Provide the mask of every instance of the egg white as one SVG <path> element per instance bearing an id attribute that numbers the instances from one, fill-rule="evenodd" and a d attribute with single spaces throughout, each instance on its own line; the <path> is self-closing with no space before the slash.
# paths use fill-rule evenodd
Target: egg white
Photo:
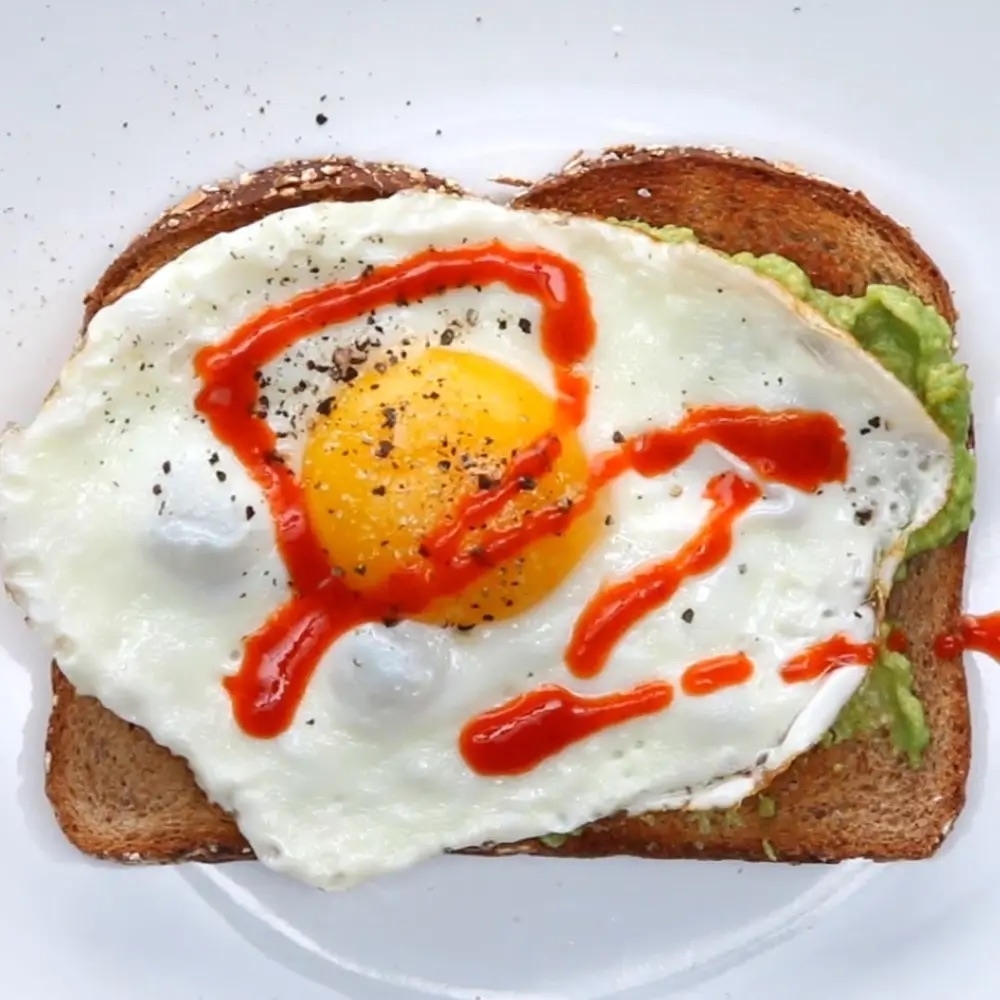
<path id="1" fill-rule="evenodd" d="M 263 862 L 315 885 L 337 888 L 451 848 L 568 830 L 617 810 L 731 804 L 819 738 L 864 675 L 847 667 L 817 682 L 786 685 L 776 671 L 788 657 L 837 632 L 865 642 L 876 634 L 873 585 L 888 586 L 910 533 L 943 504 L 952 472 L 949 443 L 913 396 L 850 339 L 772 283 L 700 246 L 664 244 L 626 227 L 583 218 L 513 210 L 473 199 L 410 191 L 375 203 L 311 205 L 279 213 L 194 247 L 97 315 L 35 422 L 7 435 L 0 450 L 0 556 L 6 585 L 48 643 L 72 683 L 189 760 L 201 787 L 230 811 Z M 685 582 L 671 601 L 629 630 L 600 676 L 584 682 L 570 677 L 561 658 L 579 611 L 603 583 L 674 552 L 697 531 L 710 505 L 701 494 L 710 475 L 740 465 L 715 447 L 702 447 L 675 472 L 652 481 L 629 473 L 608 487 L 612 522 L 560 588 L 519 618 L 459 633 L 410 622 L 355 629 L 328 650 L 288 731 L 273 740 L 254 740 L 237 728 L 221 680 L 239 666 L 242 640 L 290 596 L 288 582 L 261 492 L 196 412 L 193 356 L 272 302 L 421 251 L 493 239 L 512 247 L 544 246 L 583 269 L 599 334 L 588 365 L 594 391 L 580 438 L 592 453 L 609 447 L 615 431 L 629 435 L 677 421 L 689 405 L 721 403 L 826 410 L 844 425 L 850 450 L 849 480 L 812 496 L 764 483 L 764 497 L 737 523 L 732 553 L 716 570 Z M 296 464 L 319 401 L 346 389 L 326 372 L 334 350 L 355 346 L 361 367 L 388 351 L 417 353 L 450 329 L 451 347 L 491 356 L 552 391 L 552 372 L 539 347 L 537 304 L 496 285 L 457 291 L 324 330 L 265 368 L 267 411 L 288 459 Z M 457 753 L 458 731 L 470 717 L 540 684 L 561 684 L 584 693 L 615 691 L 656 677 L 678 682 L 684 668 L 699 659 L 743 650 L 756 664 L 752 681 L 704 698 L 677 695 L 671 708 L 577 743 L 521 777 L 478 777 Z"/>

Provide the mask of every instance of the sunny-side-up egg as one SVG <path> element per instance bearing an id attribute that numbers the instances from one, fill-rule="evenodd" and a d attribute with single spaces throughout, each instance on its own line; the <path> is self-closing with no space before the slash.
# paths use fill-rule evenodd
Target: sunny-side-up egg
<path id="1" fill-rule="evenodd" d="M 230 811 L 263 862 L 320 887 L 342 887 L 452 848 L 569 830 L 618 810 L 734 803 L 818 739 L 864 676 L 885 595 L 909 534 L 942 506 L 952 474 L 949 444 L 912 394 L 851 341 L 773 283 L 697 245 L 668 245 L 625 226 L 412 191 L 369 204 L 318 204 L 284 211 L 190 249 L 92 319 L 84 341 L 31 426 L 7 433 L 0 451 L 0 505 L 4 580 L 73 683 L 187 759 L 205 792 Z"/>

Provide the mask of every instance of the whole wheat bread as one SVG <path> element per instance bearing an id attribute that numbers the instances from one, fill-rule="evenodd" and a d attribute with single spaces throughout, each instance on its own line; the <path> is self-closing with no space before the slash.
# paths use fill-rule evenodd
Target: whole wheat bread
<path id="1" fill-rule="evenodd" d="M 477 849 L 478 854 L 534 853 L 567 856 L 638 855 L 661 858 L 684 857 L 834 861 L 860 856 L 883 860 L 926 857 L 937 848 L 963 805 L 970 754 L 970 724 L 965 677 L 961 661 L 936 658 L 932 639 L 953 625 L 960 612 L 966 541 L 964 535 L 949 546 L 913 559 L 907 578 L 894 588 L 889 614 L 908 634 L 917 687 L 933 738 L 919 770 L 908 767 L 883 732 L 805 753 L 766 790 L 777 806 L 773 816 L 753 798 L 715 818 L 677 811 L 613 817 L 594 823 L 563 842 L 532 840 Z M 906 230 L 877 211 L 861 194 L 758 160 L 699 150 L 641 150 L 623 146 L 594 159 L 579 159 L 518 196 L 515 205 L 691 227 L 704 243 L 726 251 L 775 252 L 798 262 L 817 286 L 838 294 L 860 294 L 872 282 L 894 283 L 912 291 L 953 323 L 957 318 L 948 286 L 937 268 Z M 54 703 L 48 732 L 46 789 L 60 824 L 71 842 L 88 854 L 126 862 L 220 861 L 253 856 L 232 819 L 205 798 L 184 762 L 89 697 L 80 696 L 54 666 Z M 170 210 L 113 263 L 86 300 L 86 320 L 185 249 L 219 232 L 232 230 L 279 209 L 316 200 L 361 200 L 382 197 L 406 187 L 453 187 L 416 169 L 332 159 L 282 164 L 232 183 L 203 187 Z"/>

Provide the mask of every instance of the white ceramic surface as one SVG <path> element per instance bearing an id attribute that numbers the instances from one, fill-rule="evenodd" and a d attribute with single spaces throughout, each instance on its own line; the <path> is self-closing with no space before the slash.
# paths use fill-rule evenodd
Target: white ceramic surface
<path id="1" fill-rule="evenodd" d="M 1 0 L 0 45 L 0 422 L 30 418 L 74 341 L 83 293 L 122 244 L 165 204 L 195 184 L 288 156 L 336 152 L 413 160 L 482 188 L 492 175 L 537 176 L 579 148 L 630 140 L 720 144 L 791 161 L 864 190 L 877 204 L 911 226 L 951 279 L 961 310 L 964 355 L 974 370 L 981 475 L 967 607 L 986 611 L 1000 604 L 1000 449 L 996 436 L 1000 354 L 993 348 L 998 309 L 994 234 L 1000 231 L 1000 91 L 995 84 L 997 9 L 984 0 L 918 5 L 899 0 L 618 0 L 424 0 L 263 0 L 55 1 L 44 4 Z M 1000 803 L 987 771 L 999 740 L 988 719 L 1000 702 L 1000 667 L 970 660 L 976 750 L 967 809 L 941 855 L 929 863 L 879 868 L 859 863 L 824 869 L 696 863 L 446 859 L 340 896 L 319 895 L 251 865 L 155 870 L 121 869 L 84 860 L 63 842 L 40 792 L 47 695 L 45 656 L 10 605 L 0 602 L 0 880 L 0 995 L 78 1000 L 277 1000 L 514 997 L 630 1000 L 882 996 L 899 987 L 913 1000 L 948 997 L 960 975 L 967 999 L 996 996 Z"/>

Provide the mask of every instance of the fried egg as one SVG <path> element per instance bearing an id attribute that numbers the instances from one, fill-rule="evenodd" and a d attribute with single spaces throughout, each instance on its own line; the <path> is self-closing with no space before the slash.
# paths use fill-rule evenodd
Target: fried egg
<path id="1" fill-rule="evenodd" d="M 739 801 L 819 739 L 863 678 L 887 593 L 910 534 L 944 505 L 952 473 L 950 444 L 913 395 L 852 340 L 774 283 L 699 245 L 665 243 L 623 225 L 427 192 L 404 192 L 376 202 L 295 207 L 193 247 L 96 315 L 34 422 L 6 434 L 0 448 L 0 555 L 5 583 L 74 685 L 188 760 L 205 793 L 232 813 L 262 862 L 318 887 L 341 888 L 451 849 L 570 830 L 620 810 L 723 806 Z"/>

